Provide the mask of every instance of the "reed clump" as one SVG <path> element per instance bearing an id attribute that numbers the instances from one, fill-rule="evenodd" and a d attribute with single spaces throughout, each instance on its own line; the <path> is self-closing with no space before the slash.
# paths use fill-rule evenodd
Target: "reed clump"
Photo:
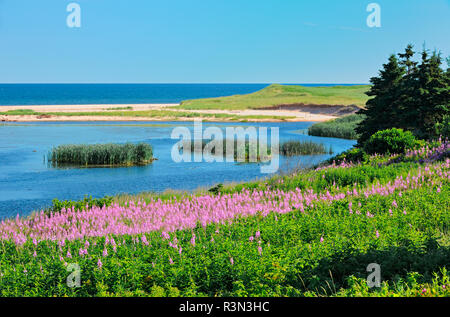
<path id="1" fill-rule="evenodd" d="M 356 131 L 356 128 L 360 122 L 364 119 L 364 115 L 356 114 L 347 116 L 326 122 L 317 123 L 311 126 L 308 130 L 308 134 L 312 136 L 329 137 L 348 139 L 357 139 L 358 135 Z"/>
<path id="2" fill-rule="evenodd" d="M 48 160 L 53 166 L 70 165 L 93 166 L 122 166 L 143 165 L 151 163 L 153 160 L 153 150 L 151 145 L 146 143 L 132 144 L 133 143 L 119 144 L 111 144 L 99 144 L 87 145 L 83 144 L 77 145 L 61 145 L 52 149 L 48 156 Z"/>
<path id="3" fill-rule="evenodd" d="M 212 141 L 210 140 L 201 140 L 201 148 L 195 148 L 195 141 L 187 141 L 185 140 L 180 144 L 179 149 L 184 151 L 188 151 L 192 154 L 196 152 L 203 152 L 208 144 Z M 256 150 L 254 154 L 257 162 L 263 162 L 269 160 L 271 156 L 271 152 L 270 145 L 267 145 L 265 151 L 261 148 L 259 142 L 256 145 Z M 252 148 L 249 140 L 245 140 L 244 145 L 242 149 L 244 153 L 244 162 L 251 162 L 251 154 Z M 233 151 L 233 159 L 238 160 L 239 156 L 238 154 L 241 149 L 239 145 L 237 140 L 234 140 Z M 227 154 L 227 139 L 222 140 L 222 155 L 225 157 Z M 215 156 L 219 155 L 219 149 L 211 145 L 211 148 L 209 148 L 211 154 Z"/>
<path id="4" fill-rule="evenodd" d="M 289 141 L 284 143 L 280 147 L 280 154 L 284 156 L 289 156 L 310 155 L 329 154 L 333 154 L 333 150 L 331 146 L 327 149 L 325 145 L 321 143 L 315 143 L 311 141 Z"/>

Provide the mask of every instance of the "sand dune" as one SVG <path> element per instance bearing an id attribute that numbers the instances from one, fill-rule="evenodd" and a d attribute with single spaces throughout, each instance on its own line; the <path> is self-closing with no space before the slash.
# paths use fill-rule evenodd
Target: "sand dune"
<path id="1" fill-rule="evenodd" d="M 22 106 L 1 106 L 0 111 L 3 112 L 14 110 L 21 110 L 28 109 L 40 112 L 104 112 L 105 116 L 70 116 L 48 115 L 4 115 L 0 116 L 0 121 L 13 121 L 22 122 L 45 121 L 161 121 L 168 120 L 191 121 L 195 118 L 189 117 L 166 118 L 164 117 L 148 117 L 120 116 L 108 115 L 110 110 L 127 111 L 166 110 L 174 111 L 193 112 L 201 114 L 227 114 L 241 116 L 279 116 L 294 117 L 286 121 L 302 122 L 303 121 L 326 121 L 337 117 L 330 114 L 318 113 L 314 113 L 311 111 L 302 111 L 302 108 L 277 110 L 272 109 L 244 110 L 192 110 L 178 109 L 179 104 L 160 104 L 106 105 L 44 105 Z M 229 119 L 223 118 L 211 119 L 213 118 L 203 118 L 212 121 L 229 121 Z M 275 119 L 256 119 L 248 121 L 280 121 Z M 132 107 L 132 110 L 121 110 L 116 108 L 125 108 Z"/>

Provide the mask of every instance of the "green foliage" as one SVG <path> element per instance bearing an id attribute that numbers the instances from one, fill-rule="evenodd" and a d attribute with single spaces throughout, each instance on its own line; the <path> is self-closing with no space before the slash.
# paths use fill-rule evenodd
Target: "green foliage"
<path id="1" fill-rule="evenodd" d="M 134 144 L 128 143 L 126 144 L 106 144 L 84 145 L 61 145 L 55 148 L 49 154 L 48 159 L 54 166 L 69 165 L 97 166 L 104 165 L 112 166 L 117 165 L 130 165 L 149 164 L 153 159 L 153 151 L 151 145 L 144 143 Z"/>
<path id="2" fill-rule="evenodd" d="M 69 209 L 73 208 L 78 211 L 85 210 L 91 208 L 95 206 L 97 207 L 110 206 L 112 203 L 114 198 L 112 196 L 108 196 L 101 198 L 92 198 L 92 196 L 85 196 L 83 200 L 75 201 L 71 200 L 61 201 L 57 199 L 53 199 L 52 206 L 46 209 L 45 213 L 55 212 L 59 212 L 64 209 Z"/>
<path id="3" fill-rule="evenodd" d="M 369 156 L 363 149 L 359 148 L 353 148 L 329 160 L 332 161 L 330 162 L 334 161 L 338 164 L 344 161 L 356 163 L 358 162 L 363 163 L 368 161 L 370 157 Z"/>
<path id="4" fill-rule="evenodd" d="M 219 144 L 216 145 L 220 148 L 213 146 L 212 140 L 201 140 L 200 146 L 196 147 L 195 140 L 193 143 L 191 140 L 185 141 L 183 140 L 179 146 L 179 150 L 188 151 L 191 153 L 199 152 L 203 152 L 206 150 L 213 155 L 219 155 L 220 151 L 225 158 L 227 154 L 227 139 L 221 140 L 222 150 Z M 259 142 L 252 146 L 248 139 L 243 142 L 242 153 L 244 158 L 244 162 L 250 162 L 251 151 L 255 151 L 253 154 L 257 162 L 264 161 L 270 158 L 271 150 L 269 144 L 266 148 L 266 153 L 264 153 L 262 147 L 260 151 L 260 146 Z M 241 150 L 240 146 L 237 139 L 234 139 L 233 144 L 232 142 L 233 157 L 235 160 L 239 159 L 239 154 Z"/>
<path id="5" fill-rule="evenodd" d="M 0 112 L 1 115 L 34 115 L 38 114 L 33 110 L 29 109 L 17 109 L 15 110 L 11 110 L 4 112 Z"/>
<path id="6" fill-rule="evenodd" d="M 280 147 L 280 154 L 287 156 L 310 155 L 325 154 L 329 153 L 332 154 L 333 152 L 332 148 L 327 149 L 324 144 L 320 143 L 320 144 L 310 141 L 289 141 L 284 143 Z"/>
<path id="7" fill-rule="evenodd" d="M 4 240 L 0 246 L 0 296 L 267 296 L 449 296 L 449 274 L 446 268 L 450 255 L 448 231 L 449 212 L 440 206 L 447 204 L 450 191 L 448 184 L 443 184 L 440 194 L 432 184 L 423 188 L 403 193 L 401 197 L 395 192 L 389 195 L 355 198 L 330 204 L 320 203 L 309 208 L 307 212 L 296 211 L 282 215 L 256 216 L 236 220 L 231 224 L 212 224 L 170 234 L 170 240 L 163 239 L 160 232 L 144 234 L 151 245 L 141 243 L 141 236 L 113 236 L 118 245 L 115 253 L 111 244 L 106 244 L 104 237 L 89 238 L 88 254 L 84 256 L 77 252 L 86 245 L 84 241 L 67 241 L 63 247 L 52 241 L 43 241 L 35 245 L 30 241 L 20 248 Z M 371 263 L 379 263 L 382 269 L 382 287 L 369 289 L 364 282 L 367 276 L 366 267 Z M 81 288 L 69 288 L 66 283 L 69 273 L 66 262 L 81 265 Z M 168 244 L 176 240 L 183 253 Z M 350 201 L 355 207 L 353 215 L 347 210 Z M 258 230 L 262 237 L 248 241 Z M 196 237 L 196 246 L 190 243 L 194 233 Z M 106 247 L 109 256 L 101 256 Z M 399 207 L 391 207 L 394 199 Z M 65 255 L 70 249 L 71 259 Z M 102 261 L 102 267 L 98 268 L 98 260 Z"/>
<path id="8" fill-rule="evenodd" d="M 412 45 L 408 45 L 404 53 L 390 56 L 388 64 L 384 64 L 379 76 L 371 79 L 372 86 L 367 95 L 375 97 L 367 101 L 366 108 L 358 112 L 367 116 L 359 125 L 356 130 L 359 135 L 358 143 L 361 147 L 375 132 L 391 128 L 399 128 L 413 132 L 416 137 L 429 139 L 438 137 L 437 133 L 445 132 L 445 117 L 449 115 L 450 108 L 450 73 L 448 68 L 446 72 L 442 69 L 442 59 L 440 53 L 435 51 L 430 55 L 426 49 L 422 50 L 420 63 L 413 60 L 415 53 Z"/>
<path id="9" fill-rule="evenodd" d="M 371 136 L 364 146 L 365 151 L 370 154 L 400 154 L 405 153 L 405 151 L 413 148 L 418 144 L 413 134 L 409 131 L 404 131 L 401 129 L 392 128 L 394 129 L 391 129 L 380 131 Z"/>
<path id="10" fill-rule="evenodd" d="M 441 136 L 444 138 L 450 138 L 450 115 L 445 115 L 443 118 L 442 122 L 439 122 L 435 124 L 435 135 L 440 136 Z"/>
<path id="11" fill-rule="evenodd" d="M 356 130 L 357 125 L 363 120 L 365 116 L 360 114 L 352 114 L 344 117 L 329 121 L 313 124 L 308 130 L 308 134 L 313 136 L 330 137 L 340 138 L 347 139 L 357 139 L 358 137 Z"/>
<path id="12" fill-rule="evenodd" d="M 359 135 L 359 144 L 364 144 L 372 135 L 378 131 L 390 128 L 395 127 L 398 122 L 397 102 L 401 93 L 400 86 L 405 73 L 405 68 L 399 64 L 398 58 L 394 55 L 391 55 L 388 62 L 383 67 L 380 71 L 378 77 L 374 77 L 369 80 L 373 84 L 367 95 L 374 98 L 368 100 L 366 104 L 366 109 L 361 110 L 357 113 L 365 115 L 365 119 L 358 124 L 356 131 Z"/>
<path id="13" fill-rule="evenodd" d="M 442 170 L 445 174 L 410 190 L 388 190 L 396 177 L 409 177 L 412 182 L 423 172 L 423 166 L 416 162 L 400 162 L 385 166 L 367 161 L 360 165 L 304 171 L 296 174 L 231 186 L 217 185 L 209 191 L 214 194 L 228 194 L 246 189 L 313 190 L 319 194 L 348 192 L 355 188 L 372 191 L 374 186 L 384 185 L 379 195 L 350 195 L 338 201 L 319 201 L 285 214 L 272 213 L 264 217 L 259 214 L 226 222 L 199 225 L 195 228 L 173 232 L 168 239 L 160 231 L 134 235 L 109 235 L 107 244 L 106 237 L 92 237 L 59 243 L 55 241 L 28 241 L 20 247 L 8 239 L 0 242 L 0 296 L 216 296 L 450 296 L 450 277 L 448 266 L 450 257 L 449 210 L 450 185 L 446 176 L 449 168 Z M 367 267 L 371 262 L 381 265 L 382 284 L 380 288 L 369 288 L 366 283 Z M 79 288 L 67 287 L 68 263 L 77 263 L 81 269 L 81 284 Z M 88 254 L 83 254 L 78 251 L 85 248 Z M 90 198 L 79 205 L 89 204 Z M 149 244 L 143 243 L 144 235 Z M 349 155 L 360 156 L 357 152 Z"/>
<path id="14" fill-rule="evenodd" d="M 230 110 L 262 108 L 291 104 L 320 105 L 341 106 L 345 110 L 346 106 L 356 105 L 361 108 L 368 99 L 365 93 L 370 87 L 366 85 L 356 86 L 307 87 L 296 85 L 285 85 L 273 84 L 259 91 L 249 94 L 224 97 L 202 99 L 188 100 L 182 102 L 180 108 L 193 110 L 196 109 L 215 109 Z"/>

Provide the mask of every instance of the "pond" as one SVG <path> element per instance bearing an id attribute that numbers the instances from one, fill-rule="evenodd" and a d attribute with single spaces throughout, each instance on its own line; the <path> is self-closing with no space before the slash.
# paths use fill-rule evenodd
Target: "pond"
<path id="1" fill-rule="evenodd" d="M 26 215 L 51 205 L 52 199 L 57 198 L 61 200 L 80 200 L 86 195 L 97 197 L 122 193 L 132 194 L 147 191 L 161 192 L 170 189 L 191 191 L 200 188 L 209 188 L 219 183 L 248 181 L 271 176 L 261 173 L 260 164 L 188 162 L 177 163 L 172 160 L 171 151 L 178 139 L 171 139 L 171 134 L 174 128 L 183 126 L 193 130 L 193 122 L 85 122 L 63 123 L 40 122 L 38 123 L 8 123 L 0 125 L 0 219 L 17 215 Z M 126 142 L 146 142 L 152 145 L 156 161 L 146 166 L 111 168 L 53 168 L 47 164 L 45 157 L 54 146 L 65 144 L 124 143 Z M 323 144 L 327 147 L 332 146 L 335 154 L 345 151 L 354 145 L 356 141 L 308 136 L 303 133 L 313 122 L 285 122 L 283 123 L 203 123 L 203 129 L 214 126 L 224 129 L 230 126 L 249 127 L 279 127 L 280 142 L 291 140 L 309 140 Z M 286 172 L 295 167 L 309 167 L 332 156 L 327 154 L 286 158 L 280 157 L 280 172 Z"/>

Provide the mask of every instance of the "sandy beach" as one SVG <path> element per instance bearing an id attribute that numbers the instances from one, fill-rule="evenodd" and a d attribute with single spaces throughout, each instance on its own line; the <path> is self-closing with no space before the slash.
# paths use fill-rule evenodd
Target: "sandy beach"
<path id="1" fill-rule="evenodd" d="M 66 113 L 75 112 L 101 112 L 105 115 L 95 115 L 91 116 L 87 115 L 78 116 L 48 115 L 0 115 L 0 121 L 5 122 L 34 122 L 39 121 L 43 122 L 86 121 L 164 121 L 168 120 L 173 121 L 191 121 L 195 119 L 203 119 L 206 121 L 231 121 L 231 118 L 212 118 L 206 115 L 217 114 L 227 114 L 237 116 L 276 116 L 293 117 L 282 121 L 305 122 L 309 121 L 320 122 L 337 118 L 332 115 L 312 113 L 307 111 L 295 110 L 195 110 L 178 109 L 179 104 L 135 104 L 131 105 L 127 104 L 120 105 L 116 104 L 103 104 L 101 105 L 49 105 L 1 106 L 0 111 L 4 112 L 16 110 L 23 110 L 27 109 L 42 113 L 55 113 L 62 112 Z M 200 116 L 195 118 L 178 116 L 177 117 L 157 116 L 116 116 L 110 111 L 124 111 L 128 112 L 139 111 L 162 111 L 160 110 L 189 112 L 201 114 L 205 114 L 204 118 Z M 248 121 L 275 122 L 280 120 L 276 119 L 263 118 L 259 119 L 247 119 Z M 127 111 L 126 107 L 133 107 Z"/>

